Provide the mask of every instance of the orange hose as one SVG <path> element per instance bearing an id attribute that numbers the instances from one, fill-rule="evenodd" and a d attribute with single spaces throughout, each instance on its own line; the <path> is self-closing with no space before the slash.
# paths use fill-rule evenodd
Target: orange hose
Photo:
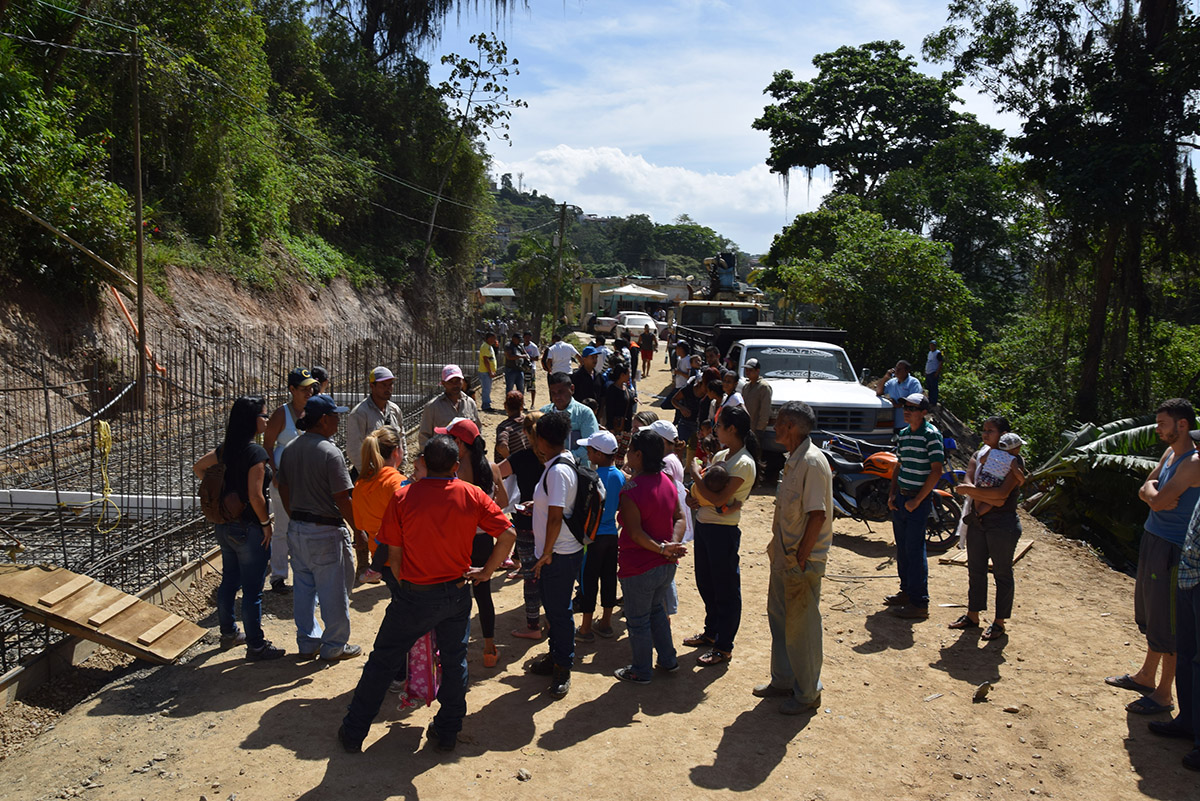
<path id="1" fill-rule="evenodd" d="M 131 315 L 119 294 L 114 286 L 110 285 L 110 289 L 132 331 L 135 338 L 139 338 L 139 334 L 138 329 Z M 145 348 L 145 355 L 156 371 L 163 375 L 166 375 L 166 368 L 158 364 L 151 351 L 148 345 Z"/>

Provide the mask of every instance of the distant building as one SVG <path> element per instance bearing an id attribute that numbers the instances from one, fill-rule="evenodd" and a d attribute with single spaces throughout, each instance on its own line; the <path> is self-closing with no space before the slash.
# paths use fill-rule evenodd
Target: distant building
<path id="1" fill-rule="evenodd" d="M 474 290 L 473 299 L 477 309 L 488 303 L 497 302 L 509 310 L 514 310 L 516 306 L 516 293 L 512 288 L 496 284 L 489 284 Z"/>

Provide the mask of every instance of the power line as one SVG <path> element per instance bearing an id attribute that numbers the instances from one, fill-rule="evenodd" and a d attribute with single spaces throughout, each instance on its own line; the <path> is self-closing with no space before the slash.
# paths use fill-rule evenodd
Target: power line
<path id="1" fill-rule="evenodd" d="M 70 45 L 27 37 L 7 32 L 0 31 L 0 36 L 29 44 L 53 47 L 71 51 L 98 55 L 111 56 L 132 57 L 136 54 L 124 51 L 107 51 Z"/>
<path id="2" fill-rule="evenodd" d="M 34 0 L 40 4 L 75 17 L 110 27 L 128 33 L 137 33 L 136 29 L 108 20 L 92 16 L 67 8 L 59 6 L 46 0 Z"/>

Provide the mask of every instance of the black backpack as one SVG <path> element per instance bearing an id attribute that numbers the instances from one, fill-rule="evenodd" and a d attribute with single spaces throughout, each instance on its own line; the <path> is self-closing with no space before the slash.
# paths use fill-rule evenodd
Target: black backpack
<path id="1" fill-rule="evenodd" d="M 547 471 L 557 464 L 567 464 L 575 473 L 577 481 L 577 491 L 575 505 L 571 515 L 565 518 L 565 524 L 578 541 L 585 546 L 591 543 L 594 539 L 602 517 L 606 498 L 606 489 L 595 470 L 566 457 L 558 456 L 547 467 Z M 544 476 L 543 481 L 543 490 L 547 491 L 546 480 Z"/>

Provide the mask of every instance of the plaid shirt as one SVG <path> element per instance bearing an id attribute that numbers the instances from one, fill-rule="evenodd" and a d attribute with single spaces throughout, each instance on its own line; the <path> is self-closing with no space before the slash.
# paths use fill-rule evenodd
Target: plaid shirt
<path id="1" fill-rule="evenodd" d="M 1192 514 L 1183 548 L 1181 552 L 1178 570 L 1178 585 L 1180 589 L 1190 589 L 1200 584 L 1200 504 L 1197 505 Z"/>

